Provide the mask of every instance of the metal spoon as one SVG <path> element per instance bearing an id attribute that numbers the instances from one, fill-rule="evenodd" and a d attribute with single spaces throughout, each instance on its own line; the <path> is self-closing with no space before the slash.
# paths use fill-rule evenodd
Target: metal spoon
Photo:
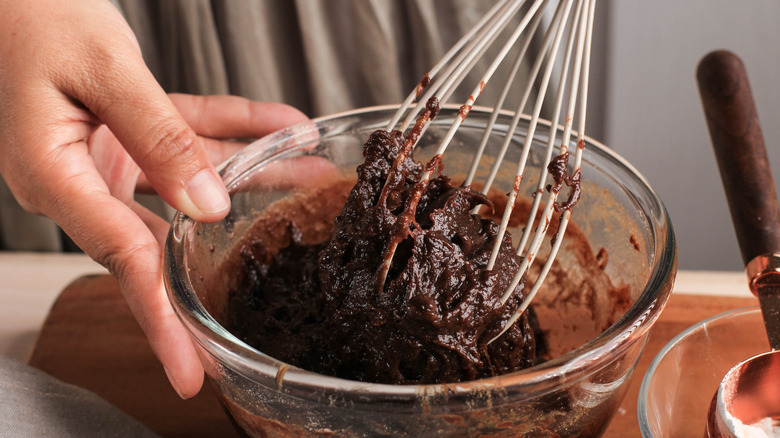
<path id="1" fill-rule="evenodd" d="M 751 290 L 758 297 L 770 345 L 772 351 L 749 359 L 733 368 L 722 381 L 710 407 L 707 436 L 720 437 L 740 436 L 742 425 L 749 425 L 770 417 L 775 425 L 780 425 L 780 350 L 780 322 L 780 211 L 759 121 L 743 63 L 734 53 L 721 50 L 709 54 L 701 60 L 697 70 L 697 78 L 701 98 L 721 176 Z"/>

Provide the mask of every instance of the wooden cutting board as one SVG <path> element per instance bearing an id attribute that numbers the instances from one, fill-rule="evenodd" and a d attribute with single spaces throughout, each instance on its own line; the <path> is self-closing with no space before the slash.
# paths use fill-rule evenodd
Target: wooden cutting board
<path id="1" fill-rule="evenodd" d="M 81 277 L 65 288 L 53 306 L 44 324 L 29 360 L 29 364 L 62 380 L 91 390 L 164 437 L 239 437 L 208 384 L 196 397 L 189 400 L 181 400 L 168 384 L 164 371 L 153 355 L 141 331 L 120 294 L 115 279 L 106 275 Z M 653 328 L 647 345 L 638 365 L 626 397 L 606 433 L 606 437 L 640 437 L 636 411 L 636 402 L 642 377 L 656 353 L 672 338 L 686 328 L 699 321 L 731 309 L 755 305 L 755 299 L 687 295 L 675 292 Z"/>

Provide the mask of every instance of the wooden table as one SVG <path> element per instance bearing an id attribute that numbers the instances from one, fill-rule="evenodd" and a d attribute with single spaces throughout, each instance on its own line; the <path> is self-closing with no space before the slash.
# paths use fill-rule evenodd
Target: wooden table
<path id="1" fill-rule="evenodd" d="M 143 335 L 118 291 L 118 286 L 114 279 L 106 275 L 79 278 L 69 285 L 61 294 L 50 311 L 29 360 L 30 364 L 62 380 L 93 391 L 164 437 L 239 437 L 210 388 L 207 384 L 199 395 L 189 400 L 181 400 L 169 386 L 162 368 L 153 355 Z M 757 304 L 754 299 L 747 297 L 719 297 L 674 293 L 652 330 L 648 343 L 639 363 L 627 395 L 605 436 L 610 437 L 640 437 L 637 420 L 636 403 L 641 379 L 655 355 L 670 339 L 697 321 L 732 309 Z"/>

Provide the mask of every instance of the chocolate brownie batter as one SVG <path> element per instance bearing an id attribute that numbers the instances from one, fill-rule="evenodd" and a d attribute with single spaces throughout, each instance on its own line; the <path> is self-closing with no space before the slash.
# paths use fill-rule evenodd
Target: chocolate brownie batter
<path id="1" fill-rule="evenodd" d="M 443 174 L 440 157 L 435 157 L 425 166 L 412 159 L 410 152 L 419 123 L 406 138 L 399 132 L 375 131 L 364 145 L 364 163 L 357 168 L 358 178 L 334 226 L 331 240 L 318 244 L 305 243 L 300 231 L 291 223 L 289 244 L 273 254 L 262 241 L 247 242 L 242 249 L 246 274 L 230 305 L 228 329 L 261 351 L 283 361 L 312 371 L 349 379 L 382 383 L 413 384 L 466 381 L 505 373 L 535 365 L 537 342 L 528 311 L 497 341 L 490 343 L 522 301 L 524 282 L 519 283 L 507 303 L 499 303 L 521 261 L 512 248 L 510 234 L 504 236 L 496 264 L 490 272 L 486 268 L 499 228 L 494 220 L 470 213 L 478 204 L 493 209 L 490 199 L 467 187 L 458 187 Z M 419 182 L 426 169 L 440 174 L 428 182 Z M 434 103 L 424 117 L 434 117 L 437 108 Z"/>

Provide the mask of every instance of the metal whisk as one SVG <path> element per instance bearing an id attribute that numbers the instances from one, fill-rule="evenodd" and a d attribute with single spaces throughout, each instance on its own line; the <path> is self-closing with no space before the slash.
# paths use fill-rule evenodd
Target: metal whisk
<path id="1" fill-rule="evenodd" d="M 552 101 L 552 113 L 545 160 L 550 170 L 542 168 L 526 225 L 516 251 L 522 259 L 521 265 L 502 298 L 504 304 L 532 265 L 547 232 L 554 212 L 559 211 L 561 215 L 549 255 L 520 307 L 491 343 L 512 326 L 526 309 L 539 290 L 549 271 L 559 250 L 574 205 L 577 201 L 585 124 L 589 63 L 595 0 L 501 0 L 436 64 L 407 98 L 387 126 L 387 130 L 398 129 L 405 132 L 414 122 L 399 160 L 410 153 L 430 121 L 432 108 L 426 106 L 430 99 L 437 97 L 442 104 L 448 101 L 458 86 L 490 47 L 500 48 L 498 53 L 461 107 L 457 116 L 436 150 L 433 161 L 439 160 L 476 101 L 499 67 L 514 47 L 518 47 L 517 56 L 506 78 L 464 184 L 471 184 L 496 120 L 510 91 L 515 87 L 523 93 L 507 132 L 513 133 L 524 113 L 531 116 L 512 189 L 508 198 L 488 268 L 493 267 L 524 177 L 526 163 L 542 111 L 548 89 L 553 87 L 553 76 L 557 76 L 556 93 Z M 511 134 L 506 136 L 481 192 L 488 193 L 512 138 Z M 568 171 L 568 146 L 573 135 L 572 127 L 575 116 L 578 124 L 576 134 L 578 138 L 572 171 Z M 526 61 L 532 64 L 528 81 L 514 81 L 518 70 Z M 380 277 L 383 286 L 397 243 L 390 246 Z M 533 38 L 542 31 L 543 35 L 539 50 L 536 54 L 529 50 Z M 420 183 L 426 186 L 436 166 L 428 164 Z M 559 201 L 559 193 L 564 185 L 572 186 L 567 200 Z M 512 31 L 508 38 L 498 38 L 505 29 Z M 557 156 L 553 158 L 557 138 L 561 139 Z M 516 23 L 516 27 L 509 29 L 510 23 Z M 529 99 L 536 90 L 535 100 Z M 565 99 L 566 109 L 561 119 Z M 549 191 L 542 206 L 545 191 Z"/>

